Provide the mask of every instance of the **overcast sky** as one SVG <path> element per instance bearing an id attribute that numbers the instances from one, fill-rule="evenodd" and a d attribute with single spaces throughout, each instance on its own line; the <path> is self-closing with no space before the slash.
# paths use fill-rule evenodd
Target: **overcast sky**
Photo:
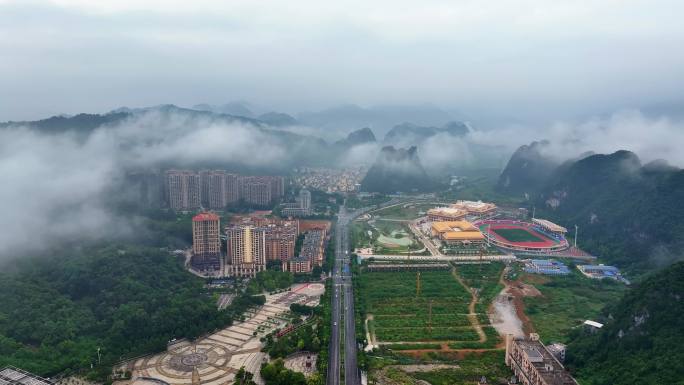
<path id="1" fill-rule="evenodd" d="M 235 100 L 246 100 L 288 112 L 318 109 L 342 103 L 366 105 L 431 103 L 446 109 L 474 114 L 515 115 L 558 119 L 662 104 L 676 105 L 684 100 L 684 1 L 559 1 L 539 0 L 517 1 L 416 1 L 386 0 L 376 1 L 170 0 L 58 0 L 52 1 L 0 0 L 0 121 L 42 118 L 57 113 L 102 112 L 121 106 L 142 106 L 170 103 L 187 106 L 199 103 L 223 103 Z"/>

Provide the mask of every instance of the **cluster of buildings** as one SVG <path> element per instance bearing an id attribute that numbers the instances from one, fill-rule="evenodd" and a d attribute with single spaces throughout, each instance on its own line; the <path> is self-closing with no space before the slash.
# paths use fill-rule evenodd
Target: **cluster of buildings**
<path id="1" fill-rule="evenodd" d="M 223 231 L 226 240 L 225 257 L 222 250 L 220 218 L 215 213 L 205 212 L 194 216 L 192 221 L 193 241 L 191 264 L 194 269 L 201 271 L 217 271 L 223 269 L 224 275 L 243 277 L 253 277 L 259 272 L 265 270 L 268 262 L 276 261 L 282 264 L 283 269 L 299 273 L 310 272 L 314 266 L 322 266 L 325 246 L 328 234 L 329 226 L 300 227 L 300 221 L 260 217 L 246 217 L 225 227 Z M 295 255 L 297 237 L 304 233 L 302 249 L 299 255 Z M 299 262 L 289 263 L 294 260 Z"/>
<path id="2" fill-rule="evenodd" d="M 322 266 L 324 257 L 326 232 L 322 229 L 316 229 L 305 232 L 304 237 L 299 255 L 286 261 L 283 261 L 283 269 L 295 273 L 306 273 L 311 272 L 314 266 Z"/>
<path id="3" fill-rule="evenodd" d="M 470 201 L 460 200 L 447 206 L 431 208 L 426 213 L 426 221 L 420 223 L 423 233 L 430 236 L 439 243 L 452 252 L 472 252 L 473 248 L 481 247 L 486 241 L 486 237 L 473 222 L 477 220 L 494 216 L 497 210 L 497 206 L 492 203 L 487 203 L 480 201 Z"/>
<path id="4" fill-rule="evenodd" d="M 305 167 L 294 169 L 295 173 L 294 179 L 295 183 L 306 188 L 310 188 L 323 191 L 330 193 L 341 192 L 353 192 L 357 191 L 360 183 L 366 173 L 366 169 L 363 167 L 344 169 L 314 168 Z"/>
<path id="5" fill-rule="evenodd" d="M 224 170 L 206 170 L 202 171 L 186 170 L 167 170 L 164 175 L 164 191 L 169 207 L 175 210 L 184 211 L 194 210 L 202 207 L 217 210 L 222 210 L 228 205 L 240 202 L 259 207 L 269 206 L 284 195 L 284 178 L 280 176 L 243 176 L 230 173 Z"/>
<path id="6" fill-rule="evenodd" d="M 578 385 L 578 383 L 565 369 L 561 363 L 560 357 L 565 355 L 565 348 L 559 349 L 554 346 L 551 350 L 547 347 L 539 340 L 539 336 L 535 333 L 531 333 L 528 338 L 523 338 L 515 339 L 509 334 L 506 339 L 506 345 L 505 362 L 512 370 L 516 378 L 516 383 L 527 385 Z"/>
<path id="7" fill-rule="evenodd" d="M 283 216 L 290 217 L 303 217 L 312 215 L 313 213 L 311 201 L 311 195 L 310 191 L 305 189 L 301 189 L 297 198 L 294 203 L 284 203 L 281 212 Z"/>
<path id="8" fill-rule="evenodd" d="M 470 201 L 460 200 L 450 205 L 443 207 L 438 207 L 428 210 L 427 214 L 428 220 L 432 222 L 439 221 L 455 221 L 484 219 L 492 216 L 496 213 L 497 207 L 494 203 L 487 203 L 480 201 Z"/>

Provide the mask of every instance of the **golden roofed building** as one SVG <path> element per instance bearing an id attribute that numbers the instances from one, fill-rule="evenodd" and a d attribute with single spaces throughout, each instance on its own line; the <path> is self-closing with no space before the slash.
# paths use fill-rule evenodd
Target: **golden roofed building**
<path id="1" fill-rule="evenodd" d="M 458 221 L 463 220 L 468 213 L 466 210 L 456 208 L 448 207 L 437 207 L 428 210 L 427 212 L 428 220 L 432 222 L 447 221 Z"/>
<path id="2" fill-rule="evenodd" d="M 433 222 L 431 228 L 432 236 L 440 239 L 448 244 L 460 244 L 464 245 L 471 244 L 480 244 L 484 242 L 485 238 L 484 236 L 476 226 L 469 222 L 465 221 L 444 221 L 440 222 Z"/>
<path id="3" fill-rule="evenodd" d="M 481 218 L 493 215 L 496 211 L 497 207 L 494 203 L 488 203 L 480 201 L 472 201 L 460 200 L 450 205 L 450 208 L 466 211 L 468 215 L 476 216 Z"/>

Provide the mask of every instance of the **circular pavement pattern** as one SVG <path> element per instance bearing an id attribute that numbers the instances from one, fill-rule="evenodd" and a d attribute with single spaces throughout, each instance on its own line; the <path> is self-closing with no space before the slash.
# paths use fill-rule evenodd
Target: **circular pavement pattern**
<path id="1" fill-rule="evenodd" d="M 185 353 L 173 355 L 169 361 L 169 365 L 174 369 L 179 371 L 190 372 L 195 368 L 207 362 L 208 356 L 203 353 L 192 352 L 190 353 Z"/>

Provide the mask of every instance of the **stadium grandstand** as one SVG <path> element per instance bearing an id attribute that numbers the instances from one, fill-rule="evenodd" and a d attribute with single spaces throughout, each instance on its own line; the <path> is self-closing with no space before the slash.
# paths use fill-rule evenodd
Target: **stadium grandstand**
<path id="1" fill-rule="evenodd" d="M 566 228 L 544 219 L 533 218 L 532 221 L 534 225 L 536 230 L 543 233 L 548 235 L 556 239 L 560 239 L 564 238 L 566 233 L 568 232 Z"/>

